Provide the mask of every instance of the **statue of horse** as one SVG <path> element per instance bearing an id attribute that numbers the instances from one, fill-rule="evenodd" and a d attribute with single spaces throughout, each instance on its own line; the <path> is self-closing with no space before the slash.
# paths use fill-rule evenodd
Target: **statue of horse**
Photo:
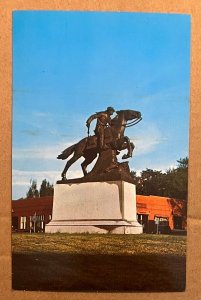
<path id="1" fill-rule="evenodd" d="M 128 137 L 124 135 L 125 128 L 130 127 L 136 124 L 142 120 L 141 113 L 137 111 L 129 110 L 119 110 L 121 111 L 116 111 L 117 115 L 113 118 L 111 123 L 111 127 L 105 127 L 105 142 L 109 150 L 110 149 L 116 150 L 117 155 L 121 150 L 128 149 L 128 152 L 122 156 L 122 159 L 126 159 L 133 156 L 132 155 L 135 146 L 129 139 Z M 95 135 L 93 136 L 86 137 L 77 143 L 65 149 L 57 158 L 64 160 L 68 158 L 73 152 L 75 154 L 67 162 L 63 171 L 61 175 L 63 180 L 67 179 L 66 178 L 66 173 L 70 166 L 74 163 L 81 157 L 83 156 L 85 159 L 81 165 L 83 172 L 84 176 L 88 175 L 87 174 L 87 167 L 97 156 L 100 150 L 97 142 L 97 138 Z M 130 124 L 126 122 L 131 121 Z"/>

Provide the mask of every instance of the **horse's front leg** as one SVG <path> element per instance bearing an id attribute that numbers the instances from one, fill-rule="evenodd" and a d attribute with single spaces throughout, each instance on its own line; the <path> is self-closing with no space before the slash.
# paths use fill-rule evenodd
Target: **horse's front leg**
<path id="1" fill-rule="evenodd" d="M 124 154 L 122 157 L 122 159 L 126 159 L 132 157 L 133 151 L 135 147 L 133 143 L 129 141 L 131 140 L 126 136 L 125 135 L 124 140 L 126 142 L 126 146 L 128 147 L 126 147 L 128 150 L 127 154 Z"/>

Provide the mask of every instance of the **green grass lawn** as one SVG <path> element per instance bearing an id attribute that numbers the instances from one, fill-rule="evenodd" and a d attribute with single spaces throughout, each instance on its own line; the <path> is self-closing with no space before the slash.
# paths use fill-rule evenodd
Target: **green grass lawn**
<path id="1" fill-rule="evenodd" d="M 160 235 L 109 235 L 81 234 L 63 234 L 13 234 L 12 240 L 13 256 L 13 289 L 21 290 L 62 291 L 117 291 L 121 292 L 136 291 L 184 291 L 185 285 L 186 237 L 182 236 Z"/>

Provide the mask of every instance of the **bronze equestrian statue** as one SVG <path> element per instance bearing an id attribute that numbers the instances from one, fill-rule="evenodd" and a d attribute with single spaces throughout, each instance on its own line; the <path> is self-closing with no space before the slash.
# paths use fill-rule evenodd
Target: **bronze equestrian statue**
<path id="1" fill-rule="evenodd" d="M 136 124 L 142 120 L 141 113 L 133 110 L 124 110 L 116 111 L 116 115 L 112 120 L 110 116 L 114 113 L 113 107 L 108 107 L 106 111 L 100 112 L 93 115 L 87 120 L 86 124 L 88 128 L 88 134 L 89 132 L 89 127 L 92 120 L 97 119 L 97 123 L 95 131 L 95 135 L 86 137 L 77 143 L 65 149 L 57 158 L 64 160 L 68 158 L 72 154 L 74 155 L 68 160 L 62 173 L 62 180 L 66 180 L 66 173 L 70 166 L 83 156 L 85 159 L 81 165 L 85 179 L 89 178 L 91 181 L 92 175 L 96 174 L 96 179 L 102 175 L 98 173 L 108 173 L 112 170 L 111 174 L 117 171 L 120 172 L 125 163 L 118 163 L 116 156 L 123 150 L 127 148 L 128 152 L 122 156 L 122 159 L 126 159 L 133 156 L 134 145 L 124 133 L 125 129 Z M 90 173 L 87 173 L 87 166 L 99 155 L 98 161 Z M 105 174 L 101 176 L 104 178 Z"/>

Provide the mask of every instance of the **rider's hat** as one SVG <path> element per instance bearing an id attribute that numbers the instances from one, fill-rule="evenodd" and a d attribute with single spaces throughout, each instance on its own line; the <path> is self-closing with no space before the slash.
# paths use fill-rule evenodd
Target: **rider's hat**
<path id="1" fill-rule="evenodd" d="M 116 110 L 112 107 L 107 107 L 107 111 L 111 111 L 113 114 L 115 111 Z"/>

